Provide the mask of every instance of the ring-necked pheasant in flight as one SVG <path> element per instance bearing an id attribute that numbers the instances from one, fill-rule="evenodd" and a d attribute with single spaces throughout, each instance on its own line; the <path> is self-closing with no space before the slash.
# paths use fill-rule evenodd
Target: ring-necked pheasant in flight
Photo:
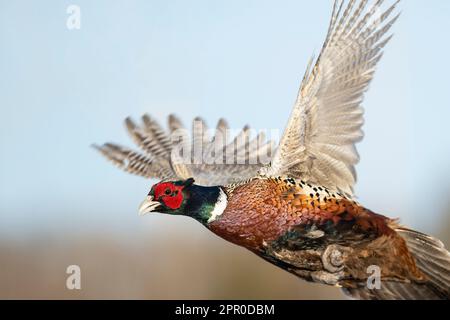
<path id="1" fill-rule="evenodd" d="M 227 124 L 221 119 L 212 140 L 206 134 L 204 121 L 194 121 L 194 135 L 191 142 L 182 129 L 176 142 L 150 117 L 144 115 L 142 127 L 126 119 L 127 128 L 135 142 L 145 151 L 146 156 L 111 143 L 97 147 L 105 156 L 126 171 L 147 177 L 160 178 L 164 180 L 153 186 L 140 208 L 142 214 L 153 212 L 190 216 L 224 239 L 246 248 L 268 261 L 306 280 L 341 287 L 348 296 L 361 299 L 448 299 L 450 295 L 450 255 L 441 242 L 433 237 L 402 227 L 395 221 L 366 209 L 352 198 L 356 175 L 354 167 L 360 160 L 354 145 L 362 139 L 363 111 L 361 107 L 364 93 L 372 79 L 383 49 L 390 39 L 386 34 L 399 16 L 391 17 L 397 2 L 376 16 L 384 1 L 378 0 L 368 7 L 369 0 L 335 0 L 328 33 L 320 54 L 307 68 L 293 111 L 281 140 L 268 165 L 262 165 L 259 158 L 272 152 L 272 144 L 261 135 L 250 141 L 247 127 L 232 142 L 227 142 Z M 200 146 L 202 162 L 184 161 L 176 150 L 185 148 L 191 156 L 191 146 Z M 374 267 L 381 273 L 381 287 L 368 286 L 368 280 Z M 183 127 L 173 115 L 169 120 L 170 133 L 173 134 Z"/>

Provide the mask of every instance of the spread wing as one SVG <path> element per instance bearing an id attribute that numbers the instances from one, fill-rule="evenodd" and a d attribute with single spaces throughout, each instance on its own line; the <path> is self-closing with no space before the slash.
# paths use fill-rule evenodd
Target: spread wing
<path id="1" fill-rule="evenodd" d="M 297 100 L 285 131 L 270 166 L 261 171 L 264 174 L 273 176 L 286 175 L 307 180 L 332 188 L 336 188 L 351 194 L 356 180 L 356 172 L 354 167 L 360 160 L 354 144 L 362 140 L 363 110 L 361 106 L 364 94 L 373 78 L 376 66 L 382 56 L 382 51 L 392 36 L 384 37 L 399 16 L 390 17 L 399 1 L 383 11 L 383 0 L 374 1 L 372 5 L 368 7 L 369 0 L 355 1 L 336 0 L 334 6 L 328 33 L 320 54 L 312 68 L 312 59 L 303 79 Z"/>
<path id="2" fill-rule="evenodd" d="M 128 132 L 135 143 L 142 151 L 136 151 L 111 143 L 107 143 L 101 146 L 93 145 L 99 152 L 114 164 L 127 172 L 148 178 L 167 179 L 185 179 L 193 177 L 199 185 L 224 185 L 255 176 L 264 163 L 265 159 L 270 159 L 273 146 L 272 141 L 267 141 L 263 132 L 251 139 L 251 130 L 247 125 L 231 140 L 229 127 L 226 121 L 222 119 L 218 122 L 213 136 L 209 137 L 209 131 L 205 122 L 199 118 L 194 119 L 191 133 L 184 127 L 178 118 L 172 115 L 168 119 L 169 130 L 165 130 L 153 119 L 146 114 L 142 118 L 142 124 L 139 125 L 129 118 L 124 121 Z"/>

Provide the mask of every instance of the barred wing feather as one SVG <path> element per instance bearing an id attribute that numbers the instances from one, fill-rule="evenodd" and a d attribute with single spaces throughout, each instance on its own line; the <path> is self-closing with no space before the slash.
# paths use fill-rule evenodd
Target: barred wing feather
<path id="1" fill-rule="evenodd" d="M 328 33 L 320 54 L 313 67 L 312 59 L 303 79 L 297 100 L 282 138 L 269 167 L 264 168 L 261 173 L 268 175 L 288 175 L 310 181 L 351 194 L 356 180 L 356 172 L 354 167 L 360 160 L 355 146 L 363 137 L 362 127 L 364 122 L 361 105 L 364 94 L 373 78 L 376 66 L 382 55 L 382 50 L 391 38 L 385 36 L 399 16 L 390 18 L 398 2 L 382 12 L 383 0 L 379 0 L 368 6 L 369 0 L 355 1 L 336 0 L 334 6 Z"/>
<path id="2" fill-rule="evenodd" d="M 200 118 L 194 118 L 191 135 L 185 128 L 179 119 L 172 114 L 168 119 L 168 131 L 164 130 L 155 120 L 148 115 L 143 115 L 142 124 L 138 125 L 130 118 L 125 119 L 125 125 L 130 136 L 141 152 L 135 151 L 110 142 L 101 146 L 93 145 L 101 154 L 117 166 L 127 172 L 147 178 L 168 179 L 185 179 L 193 177 L 198 184 L 207 186 L 214 185 L 224 185 L 255 176 L 264 163 L 264 159 L 270 159 L 273 147 L 272 141 L 268 141 L 262 132 L 252 139 L 250 129 L 247 125 L 232 140 L 229 136 L 229 126 L 224 119 L 219 120 L 213 136 L 208 136 L 209 130 L 204 120 Z"/>

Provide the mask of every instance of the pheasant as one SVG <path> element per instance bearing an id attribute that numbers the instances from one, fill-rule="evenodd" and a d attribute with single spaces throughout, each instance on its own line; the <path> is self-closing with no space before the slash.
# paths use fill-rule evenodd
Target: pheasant
<path id="1" fill-rule="evenodd" d="M 376 13 L 381 10 L 384 0 L 376 0 L 369 7 L 369 0 L 335 0 L 327 35 L 318 59 L 312 58 L 302 81 L 298 96 L 286 128 L 277 148 L 261 134 L 250 140 L 249 128 L 245 127 L 232 142 L 228 143 L 226 122 L 220 119 L 213 138 L 207 137 L 205 122 L 198 118 L 194 123 L 192 142 L 185 130 L 174 139 L 173 134 L 184 127 L 174 115 L 169 117 L 169 134 L 147 115 L 143 117 L 143 125 L 137 125 L 130 119 L 126 120 L 127 129 L 136 143 L 145 151 L 145 155 L 114 144 L 95 146 L 107 158 L 126 171 L 149 178 L 159 178 L 163 180 L 153 186 L 139 209 L 142 215 L 154 212 L 192 217 L 220 237 L 237 245 L 244 247 L 269 262 L 305 280 L 342 288 L 344 293 L 353 299 L 448 299 L 450 295 L 450 254 L 439 239 L 401 226 L 397 221 L 371 211 L 356 201 L 353 192 L 356 176 L 355 165 L 360 161 L 355 145 L 362 139 L 363 111 L 361 107 L 364 95 L 373 77 L 384 48 L 392 36 L 385 36 L 400 15 L 392 16 L 399 1 L 393 3 L 375 18 Z M 202 150 L 198 153 L 203 161 L 195 161 L 192 150 L 197 146 Z M 179 149 L 190 156 L 183 159 Z M 261 160 L 267 156 L 269 160 L 266 164 Z M 379 275 L 373 279 L 372 270 Z"/>

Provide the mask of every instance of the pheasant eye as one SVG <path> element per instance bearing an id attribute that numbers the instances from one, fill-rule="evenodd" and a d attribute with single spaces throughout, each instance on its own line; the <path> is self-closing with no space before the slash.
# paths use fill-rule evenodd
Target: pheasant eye
<path id="1" fill-rule="evenodd" d="M 165 194 L 168 195 L 172 194 L 171 193 L 171 189 L 170 188 L 166 188 L 165 190 Z"/>

